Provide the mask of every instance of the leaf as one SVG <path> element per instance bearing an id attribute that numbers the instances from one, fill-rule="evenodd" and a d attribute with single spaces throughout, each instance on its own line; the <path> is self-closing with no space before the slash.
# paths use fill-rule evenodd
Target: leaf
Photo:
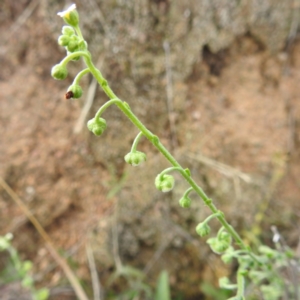
<path id="1" fill-rule="evenodd" d="M 167 270 L 166 272 L 165 270 L 161 272 L 159 276 L 156 288 L 155 300 L 171 300 L 170 295 L 170 291 L 169 280 Z"/>

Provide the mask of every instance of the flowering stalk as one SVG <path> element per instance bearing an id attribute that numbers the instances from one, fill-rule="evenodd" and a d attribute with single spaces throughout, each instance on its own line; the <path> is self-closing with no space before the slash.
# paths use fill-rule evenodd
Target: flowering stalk
<path id="1" fill-rule="evenodd" d="M 61 65 L 66 66 L 68 62 L 77 56 L 82 56 L 89 71 L 94 76 L 105 93 L 109 97 L 110 101 L 105 104 L 97 113 L 95 118 L 98 118 L 109 105 L 115 104 L 142 133 L 157 149 L 160 153 L 161 152 L 174 168 L 180 172 L 184 178 L 210 209 L 213 214 L 217 214 L 216 217 L 225 229 L 229 233 L 239 246 L 242 249 L 250 253 L 250 249 L 244 243 L 239 235 L 231 225 L 227 222 L 223 213 L 220 215 L 218 210 L 211 200 L 205 193 L 201 187 L 197 185 L 197 184 L 191 176 L 185 172 L 183 168 L 166 148 L 162 144 L 157 136 L 147 129 L 144 125 L 131 110 L 128 104 L 119 99 L 110 87 L 107 81 L 99 70 L 95 66 L 92 61 L 90 53 L 86 50 L 82 50 L 68 55 L 60 64 Z M 81 31 L 78 25 L 74 26 L 74 28 L 78 36 L 83 39 Z"/>
<path id="2" fill-rule="evenodd" d="M 174 177 L 166 173 L 174 170 L 178 171 L 190 186 L 179 201 L 180 205 L 186 209 L 190 206 L 191 200 L 188 196 L 190 192 L 194 191 L 201 198 L 212 213 L 204 222 L 199 223 L 196 229 L 197 233 L 201 236 L 207 236 L 210 232 L 210 228 L 208 222 L 214 218 L 218 219 L 222 226 L 216 237 L 207 240 L 213 251 L 223 255 L 223 261 L 228 262 L 234 257 L 238 259 L 240 265 L 237 277 L 237 285 L 228 284 L 227 279 L 223 280 L 223 285 L 227 286 L 231 289 L 237 289 L 237 293 L 236 297 L 231 299 L 244 299 L 244 278 L 247 273 L 247 270 L 254 266 L 262 269 L 266 269 L 271 265 L 269 256 L 258 256 L 253 253 L 249 246 L 245 244 L 240 236 L 232 226 L 227 221 L 223 212 L 219 211 L 210 198 L 205 193 L 201 187 L 195 182 L 191 175 L 189 170 L 182 167 L 167 149 L 163 146 L 158 137 L 149 130 L 144 125 L 131 110 L 130 106 L 117 97 L 100 71 L 95 66 L 92 61 L 91 55 L 87 49 L 87 44 L 84 40 L 79 25 L 79 18 L 74 4 L 66 11 L 59 14 L 67 24 L 73 27 L 63 27 L 63 35 L 59 39 L 59 44 L 66 47 L 67 53 L 66 58 L 52 69 L 52 74 L 55 79 L 64 79 L 67 75 L 66 67 L 69 61 L 82 57 L 87 67 L 77 75 L 66 95 L 70 98 L 77 98 L 76 95 L 80 97 L 79 81 L 85 74 L 90 73 L 94 76 L 109 99 L 97 112 L 94 118 L 88 121 L 88 129 L 96 135 L 101 135 L 106 128 L 106 122 L 101 116 L 108 107 L 115 104 L 140 131 L 135 139 L 130 152 L 125 157 L 125 161 L 136 167 L 146 160 L 146 155 L 136 150 L 139 140 L 144 135 L 154 146 L 168 160 L 172 167 L 166 169 L 159 174 L 155 180 L 155 184 L 158 189 L 163 192 L 169 192 L 174 186 Z M 231 245 L 232 238 L 241 250 L 235 251 Z M 255 277 L 258 273 L 253 272 L 252 276 Z"/>

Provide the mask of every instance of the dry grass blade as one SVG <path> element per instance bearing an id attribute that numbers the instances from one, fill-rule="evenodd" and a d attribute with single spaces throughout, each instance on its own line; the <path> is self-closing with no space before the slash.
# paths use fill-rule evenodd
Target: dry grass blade
<path id="1" fill-rule="evenodd" d="M 174 149 L 176 148 L 178 144 L 176 134 L 175 120 L 175 116 L 173 104 L 173 91 L 172 76 L 172 72 L 170 60 L 170 46 L 168 41 L 163 42 L 163 46 L 165 53 L 166 76 L 167 86 L 166 84 L 167 100 L 167 104 L 169 123 L 170 124 L 171 138 L 172 148 Z"/>
<path id="2" fill-rule="evenodd" d="M 94 296 L 94 300 L 101 300 L 101 289 L 100 282 L 97 271 L 94 257 L 93 252 L 90 245 L 88 243 L 86 246 L 86 251 L 90 269 L 92 282 Z"/>
<path id="3" fill-rule="evenodd" d="M 252 183 L 253 181 L 251 177 L 247 174 L 240 171 L 239 170 L 222 163 L 219 162 L 204 156 L 205 155 L 199 154 L 194 154 L 190 153 L 186 156 L 189 158 L 197 161 L 202 163 L 215 169 L 222 174 L 228 177 L 239 178 L 246 182 L 247 183 Z"/>
<path id="4" fill-rule="evenodd" d="M 27 207 L 18 196 L 5 181 L 0 176 L 0 184 L 7 193 L 21 209 L 26 216 L 34 226 L 38 232 L 45 241 L 47 248 L 54 259 L 57 263 L 63 270 L 70 283 L 74 289 L 74 290 L 79 300 L 89 300 L 85 293 L 78 281 L 78 280 L 71 269 L 62 257 L 60 256 L 55 248 L 53 243 L 51 239 L 39 222 L 32 214 Z"/>
<path id="5" fill-rule="evenodd" d="M 97 80 L 94 77 L 89 87 L 87 96 L 87 100 L 81 111 L 80 115 L 73 130 L 74 134 L 79 134 L 84 126 L 86 118 L 92 106 L 95 96 L 96 91 L 98 84 Z"/>

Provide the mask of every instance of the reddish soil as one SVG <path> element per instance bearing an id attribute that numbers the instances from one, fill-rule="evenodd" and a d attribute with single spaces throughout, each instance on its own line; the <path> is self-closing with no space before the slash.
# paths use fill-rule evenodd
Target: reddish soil
<path id="1" fill-rule="evenodd" d="M 299 127 L 300 121 L 299 83 L 300 79 L 300 41 L 294 40 L 290 50 L 272 55 L 248 36 L 239 37 L 227 50 L 218 54 L 203 52 L 203 62 L 195 64 L 193 72 L 186 81 L 174 83 L 174 97 L 178 146 L 176 153 L 200 154 L 251 175 L 256 183 L 250 188 L 245 189 L 244 199 L 232 206 L 226 202 L 233 194 L 238 195 L 237 191 L 217 189 L 225 182 L 214 168 L 204 167 L 207 172 L 208 186 L 222 200 L 217 204 L 227 212 L 234 225 L 245 225 L 250 227 L 263 199 L 267 199 L 266 219 L 261 224 L 263 232 L 258 235 L 270 242 L 269 228 L 272 223 L 277 225 L 291 247 L 297 247 L 300 209 L 299 199 L 300 191 Z M 43 226 L 53 241 L 57 249 L 62 249 L 63 255 L 70 256 L 78 277 L 90 282 L 90 275 L 85 250 L 87 244 L 95 244 L 99 252 L 95 255 L 106 257 L 107 237 L 112 229 L 109 225 L 117 196 L 107 199 L 107 193 L 114 187 L 113 182 L 120 174 L 111 170 L 95 157 L 90 134 L 85 128 L 77 136 L 72 131 L 81 110 L 79 102 L 65 101 L 63 97 L 71 79 L 59 83 L 50 77 L 51 66 L 58 62 L 62 57 L 51 30 L 43 21 L 43 14 L 38 10 L 33 13 L 33 17 L 11 35 L 16 17 L 5 19 L 0 28 L 4 33 L 2 37 L 0 59 L 1 68 L 0 73 L 0 175 L 18 195 Z M 47 252 L 43 241 L 18 207 L 1 187 L 0 189 L 0 235 L 11 232 L 16 236 L 13 243 L 24 258 L 33 260 L 40 285 L 52 288 L 60 284 L 67 285 L 64 275 Z M 105 282 L 115 262 L 108 258 L 100 261 L 99 272 Z M 202 278 L 212 280 L 228 270 L 215 264 L 215 269 L 206 266 L 207 271 Z M 134 264 L 143 268 L 145 262 L 156 250 L 143 244 L 144 258 Z M 172 274 L 172 284 L 178 283 L 178 278 Z M 13 8 L 15 15 L 21 14 L 18 8 Z M 234 217 L 239 206 L 239 217 Z M 199 276 L 190 280 L 197 283 Z M 178 285 L 183 292 L 187 287 Z M 107 231 L 105 235 L 99 234 L 102 230 Z M 191 159 L 190 164 L 199 164 Z M 105 143 L 104 136 L 99 143 Z M 192 260 L 197 260 L 198 252 Z M 5 266 L 2 259 L 0 266 Z M 123 144 L 120 137 L 118 143 Z M 136 103 L 132 107 L 134 112 Z"/>

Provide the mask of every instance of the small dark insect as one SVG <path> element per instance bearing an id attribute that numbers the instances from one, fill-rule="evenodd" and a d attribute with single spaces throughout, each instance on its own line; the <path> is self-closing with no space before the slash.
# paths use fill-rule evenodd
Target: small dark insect
<path id="1" fill-rule="evenodd" d="M 73 98 L 74 95 L 72 91 L 68 91 L 65 95 L 65 99 L 69 99 Z"/>

